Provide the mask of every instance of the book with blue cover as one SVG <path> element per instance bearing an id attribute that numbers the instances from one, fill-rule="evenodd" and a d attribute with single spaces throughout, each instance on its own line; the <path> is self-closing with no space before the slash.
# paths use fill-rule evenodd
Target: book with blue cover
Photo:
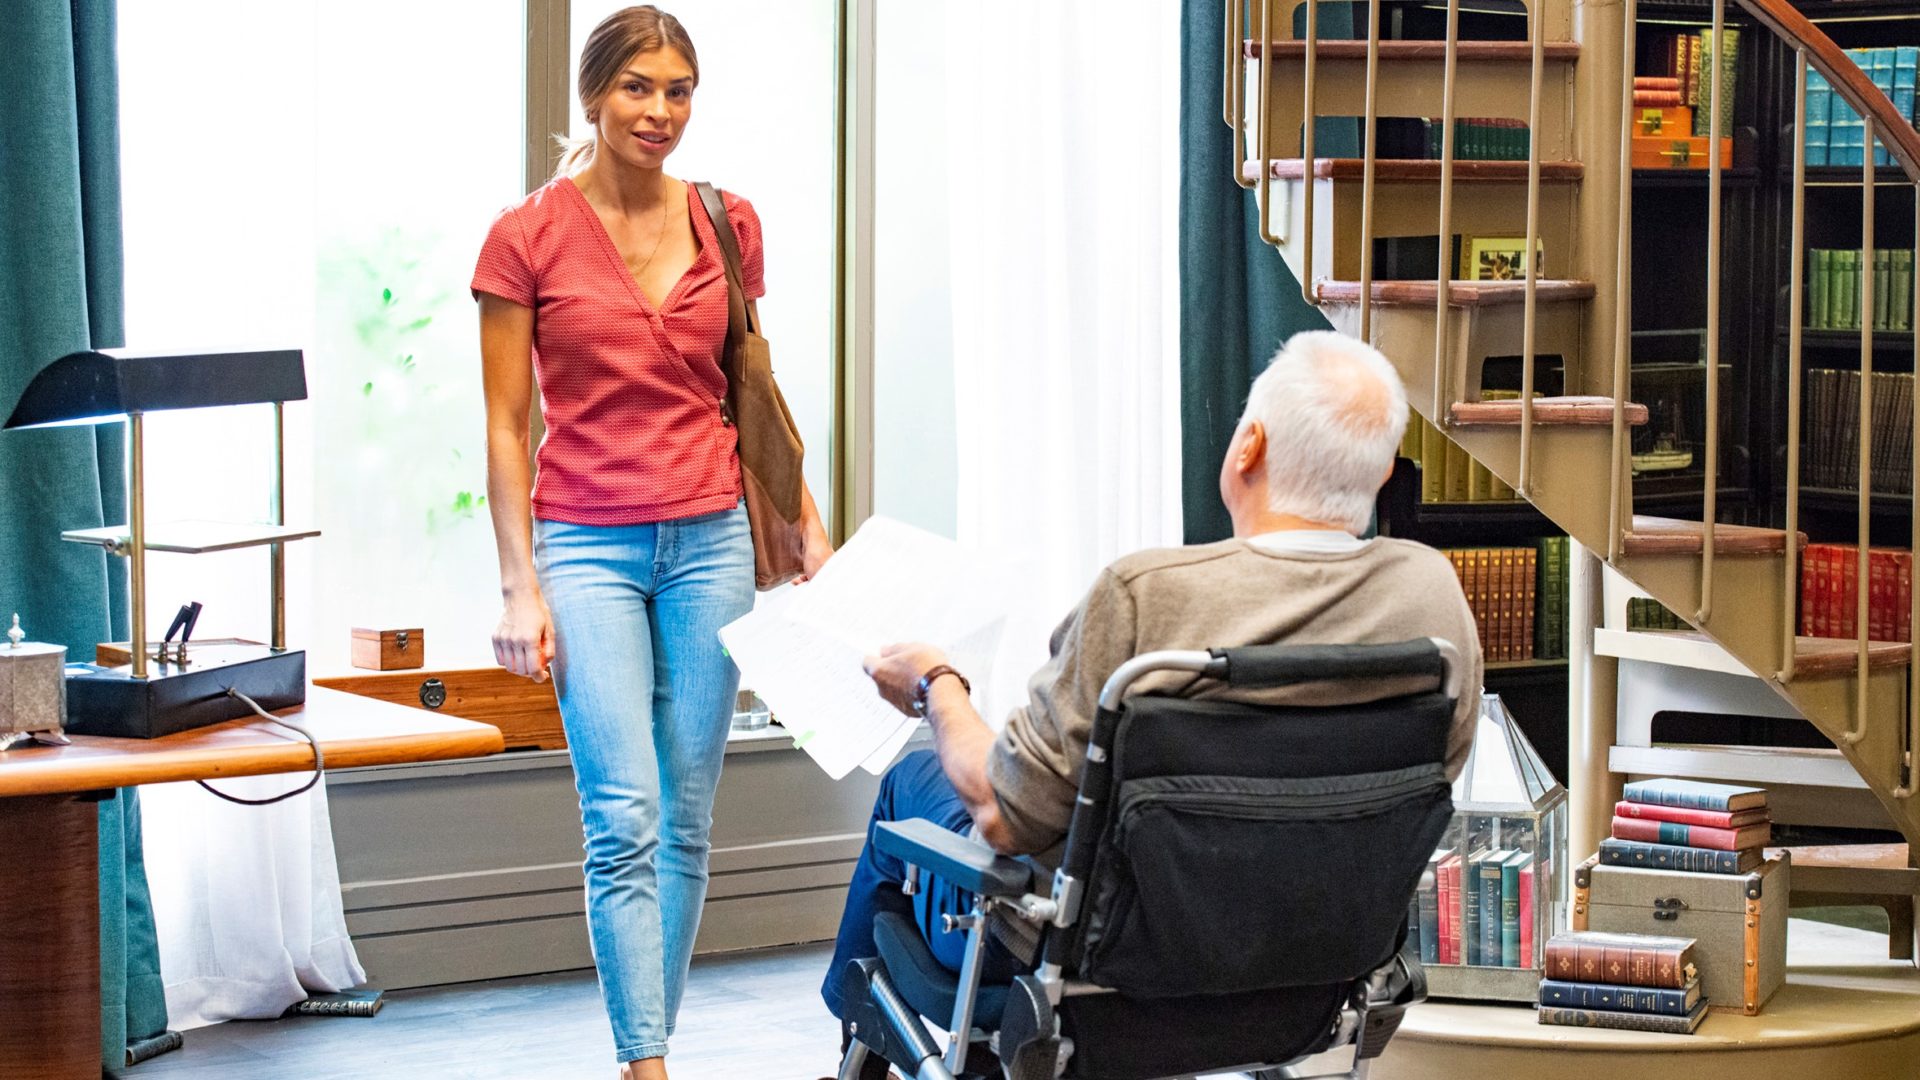
<path id="1" fill-rule="evenodd" d="M 1508 849 L 1499 849 L 1486 853 L 1477 865 L 1476 882 L 1473 888 L 1473 906 L 1477 908 L 1478 942 L 1478 959 L 1473 962 L 1485 966 L 1502 966 L 1502 925 L 1501 908 L 1503 863 L 1515 853 Z"/>
<path id="2" fill-rule="evenodd" d="M 1522 966 L 1520 942 L 1521 933 L 1520 910 L 1521 870 L 1532 863 L 1533 855 L 1519 850 L 1501 862 L 1500 937 L 1500 966 L 1517 968 Z"/>
<path id="3" fill-rule="evenodd" d="M 1734 851 L 1623 840 L 1610 838 L 1600 841 L 1599 861 L 1605 865 L 1702 873 L 1745 874 L 1759 868 L 1763 861 L 1763 849 L 1756 848 Z"/>
<path id="4" fill-rule="evenodd" d="M 1890 48 L 1874 48 L 1864 50 L 1865 56 L 1860 58 L 1862 68 L 1867 70 L 1874 84 L 1891 100 L 1895 93 L 1894 50 Z M 1892 160 L 1888 151 L 1875 139 L 1873 150 L 1875 164 L 1879 166 L 1890 165 Z"/>
<path id="5" fill-rule="evenodd" d="M 1712 810 L 1733 811 L 1767 805 L 1767 793 L 1764 788 L 1719 784 L 1683 779 L 1660 778 L 1626 784 L 1622 797 L 1634 802 Z"/>
<path id="6" fill-rule="evenodd" d="M 1810 68 L 1807 73 L 1805 134 L 1806 164 L 1810 167 L 1829 165 L 1830 112 L 1833 97 L 1830 85 L 1820 73 Z"/>
<path id="7" fill-rule="evenodd" d="M 1578 982 L 1547 979 L 1540 984 L 1539 1004 L 1543 1005 L 1679 1016 L 1686 1016 L 1701 999 L 1700 979 L 1696 976 L 1683 989 L 1673 989 Z"/>

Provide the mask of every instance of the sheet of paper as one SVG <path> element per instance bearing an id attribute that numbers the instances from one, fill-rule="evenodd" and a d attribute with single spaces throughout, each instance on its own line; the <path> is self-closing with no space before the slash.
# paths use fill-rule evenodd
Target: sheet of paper
<path id="1" fill-rule="evenodd" d="M 864 658 L 889 644 L 918 641 L 936 645 L 982 690 L 995 684 L 994 667 L 1004 648 L 1007 614 L 1013 603 L 1004 562 L 891 519 L 871 518 L 812 581 L 760 604 L 755 611 L 722 629 L 722 639 L 742 673 L 742 685 L 752 687 L 821 767 L 837 780 L 858 765 L 878 774 L 893 760 L 919 723 L 886 704 L 863 669 Z M 983 712 L 996 724 L 1003 718 Z"/>

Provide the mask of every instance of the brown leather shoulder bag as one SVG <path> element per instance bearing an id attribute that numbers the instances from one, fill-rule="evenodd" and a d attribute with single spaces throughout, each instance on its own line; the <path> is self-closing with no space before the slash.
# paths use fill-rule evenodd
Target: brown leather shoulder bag
<path id="1" fill-rule="evenodd" d="M 756 308 L 745 299 L 739 243 L 718 190 L 705 181 L 694 185 L 721 245 L 728 283 L 729 317 L 723 364 L 729 387 L 724 408 L 735 426 L 742 479 L 754 546 L 756 586 L 763 591 L 785 583 L 804 572 L 805 534 L 802 521 L 803 443 L 773 375 L 768 341 L 761 335 Z"/>

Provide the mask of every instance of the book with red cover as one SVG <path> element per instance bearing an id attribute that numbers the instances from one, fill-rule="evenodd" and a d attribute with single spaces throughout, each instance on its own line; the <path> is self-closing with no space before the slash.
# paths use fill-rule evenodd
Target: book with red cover
<path id="1" fill-rule="evenodd" d="M 1614 813 L 1616 817 L 1642 818 L 1722 829 L 1734 829 L 1770 820 L 1768 810 L 1764 807 L 1739 811 L 1718 811 L 1666 806 L 1623 800 L 1616 803 Z"/>
<path id="2" fill-rule="evenodd" d="M 1694 974 L 1694 939 L 1649 935 L 1581 931 L 1556 934 L 1546 946 L 1546 977 L 1553 980 L 1682 989 Z"/>
<path id="3" fill-rule="evenodd" d="M 1770 822 L 1733 829 L 1722 829 L 1643 818 L 1618 817 L 1613 818 L 1611 834 L 1614 839 L 1735 851 L 1767 844 L 1771 839 Z"/>

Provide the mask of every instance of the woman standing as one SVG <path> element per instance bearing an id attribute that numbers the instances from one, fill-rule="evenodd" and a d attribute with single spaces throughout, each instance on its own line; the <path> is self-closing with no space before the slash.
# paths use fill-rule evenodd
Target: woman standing
<path id="1" fill-rule="evenodd" d="M 728 322 L 728 284 L 716 225 L 736 230 L 747 299 L 763 295 L 761 225 L 747 200 L 726 196 L 727 223 L 710 221 L 693 186 L 665 174 L 664 165 L 686 128 L 699 75 L 695 50 L 680 22 L 650 5 L 617 11 L 594 30 L 582 51 L 577 92 L 595 137 L 569 150 L 555 179 L 495 219 L 471 284 L 479 302 L 488 426 L 489 496 L 500 559 L 504 612 L 493 639 L 498 662 L 518 674 L 543 681 L 552 670 L 576 776 L 585 836 L 588 915 L 594 954 L 624 1078 L 666 1077 L 664 1064 L 706 890 L 711 810 L 739 677 L 716 632 L 753 606 L 754 559 L 721 363 Z M 811 496 L 803 493 L 809 575 L 832 553 Z M 536 369 L 546 433 L 539 447 L 537 484 L 528 468 L 529 403 Z"/>

